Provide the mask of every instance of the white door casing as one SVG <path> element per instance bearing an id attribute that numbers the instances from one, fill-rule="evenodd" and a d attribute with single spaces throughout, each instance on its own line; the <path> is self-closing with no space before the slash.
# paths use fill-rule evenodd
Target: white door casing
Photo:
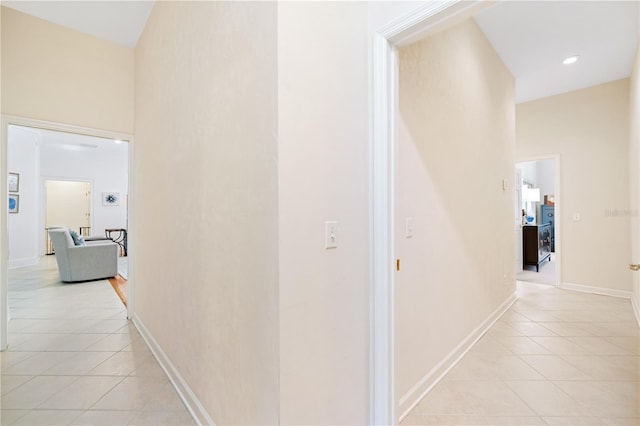
<path id="1" fill-rule="evenodd" d="M 491 6 L 495 2 L 450 0 L 430 2 L 382 28 L 374 34 L 372 70 L 373 85 L 372 132 L 372 173 L 371 177 L 372 245 L 371 268 L 372 283 L 371 360 L 372 369 L 371 424 L 380 425 L 396 424 L 398 420 L 397 412 L 398 402 L 395 391 L 394 368 L 394 263 L 395 259 L 393 243 L 394 239 L 395 173 L 395 124 L 398 101 L 398 72 L 397 49 L 467 19 L 479 11 Z"/>
<path id="2" fill-rule="evenodd" d="M 561 169 L 561 156 L 557 154 L 546 155 L 517 159 L 517 163 L 541 161 L 550 160 L 554 160 L 554 196 L 555 200 L 554 215 L 555 250 L 554 254 L 555 260 L 555 278 L 554 287 L 563 288 L 562 275 L 562 231 L 563 227 L 562 214 Z M 520 231 L 520 245 L 522 242 L 521 228 Z M 522 264 L 520 264 L 520 270 L 522 270 Z M 520 257 L 520 262 L 523 260 Z"/>
<path id="3" fill-rule="evenodd" d="M 78 126 L 16 116 L 2 115 L 0 119 L 0 173 L 6 176 L 7 172 L 8 130 L 10 125 L 23 126 L 70 133 L 120 140 L 129 142 L 129 162 L 128 169 L 129 179 L 128 228 L 128 251 L 130 255 L 128 261 L 128 282 L 127 317 L 132 318 L 135 308 L 134 292 L 135 282 L 135 205 L 134 201 L 135 179 L 132 166 L 133 162 L 133 135 L 122 133 L 87 128 Z M 8 239 L 5 234 L 8 227 L 8 189 L 6 184 L 0 186 L 0 227 L 3 231 L 0 240 L 0 351 L 6 350 L 8 346 L 7 336 L 8 332 L 9 309 L 8 302 Z"/>

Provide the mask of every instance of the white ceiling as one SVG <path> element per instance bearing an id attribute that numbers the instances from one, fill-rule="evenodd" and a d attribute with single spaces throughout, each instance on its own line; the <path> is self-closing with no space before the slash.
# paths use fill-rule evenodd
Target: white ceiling
<path id="1" fill-rule="evenodd" d="M 639 1 L 604 1 L 503 1 L 476 16 L 476 21 L 516 79 L 516 99 L 518 103 L 629 77 L 638 40 L 640 15 Z M 116 43 L 131 47 L 135 46 L 153 6 L 153 1 L 9 1 L 3 0 L 1 4 L 41 18 Z M 577 54 L 582 58 L 572 66 L 562 65 L 561 61 L 568 56 Z"/>
<path id="2" fill-rule="evenodd" d="M 2 0 L 2 5 L 22 12 L 98 38 L 131 48 L 135 47 L 153 7 L 155 1 L 119 1 L 115 0 L 107 1 L 14 1 Z"/>
<path id="3" fill-rule="evenodd" d="M 639 36 L 640 2 L 636 1 L 506 1 L 476 15 L 476 21 L 516 80 L 516 99 L 518 103 L 579 89 L 628 77 L 631 73 Z M 571 55 L 580 55 L 579 61 L 569 66 L 562 64 L 562 60 Z"/>

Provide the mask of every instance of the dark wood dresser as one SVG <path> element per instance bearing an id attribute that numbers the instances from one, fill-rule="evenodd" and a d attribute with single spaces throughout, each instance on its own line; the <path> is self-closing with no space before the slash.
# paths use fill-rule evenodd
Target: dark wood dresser
<path id="1" fill-rule="evenodd" d="M 550 260 L 551 248 L 551 225 L 547 222 L 546 224 L 534 225 L 527 225 L 523 226 L 523 267 L 525 270 L 527 266 L 536 266 L 536 272 L 539 272 L 539 267 L 541 263 L 548 259 Z"/>

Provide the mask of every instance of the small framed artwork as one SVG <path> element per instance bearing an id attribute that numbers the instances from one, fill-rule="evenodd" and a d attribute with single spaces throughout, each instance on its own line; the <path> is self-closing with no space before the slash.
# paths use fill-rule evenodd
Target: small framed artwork
<path id="1" fill-rule="evenodd" d="M 19 174 L 17 173 L 9 173 L 8 176 L 8 188 L 9 192 L 19 192 Z"/>
<path id="2" fill-rule="evenodd" d="M 10 194 L 9 197 L 8 201 L 9 213 L 14 213 L 14 214 L 19 212 L 19 195 L 15 194 Z"/>
<path id="3" fill-rule="evenodd" d="M 119 193 L 111 192 L 103 192 L 102 195 L 102 204 L 106 206 L 118 206 L 120 202 L 120 195 Z"/>

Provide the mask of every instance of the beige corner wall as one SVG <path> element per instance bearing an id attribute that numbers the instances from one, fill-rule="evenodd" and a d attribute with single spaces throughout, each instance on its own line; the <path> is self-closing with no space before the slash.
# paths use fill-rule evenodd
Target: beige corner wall
<path id="1" fill-rule="evenodd" d="M 113 44 L 22 13 L 2 6 L 1 27 L 1 113 L 123 133 L 133 133 L 133 110 L 134 54 L 133 49 Z"/>
<path id="2" fill-rule="evenodd" d="M 630 112 L 629 110 L 630 124 L 629 163 L 631 212 L 631 230 L 632 252 L 630 259 L 630 263 L 640 263 L 640 43 L 639 43 L 635 58 L 633 70 L 630 82 Z M 635 308 L 638 321 L 640 322 L 640 272 L 632 273 L 633 301 Z"/>
<path id="3" fill-rule="evenodd" d="M 632 277 L 628 267 L 630 261 L 629 146 L 629 79 L 617 81 L 517 105 L 516 110 L 516 160 L 522 162 L 536 157 L 560 154 L 560 178 L 561 192 L 559 200 L 563 216 L 556 218 L 561 224 L 562 285 L 588 286 L 621 295 L 630 294 Z M 580 221 L 573 221 L 574 214 L 580 214 Z"/>
<path id="4" fill-rule="evenodd" d="M 514 126 L 514 79 L 473 20 L 467 21 L 400 50 L 399 97 L 399 121 L 397 151 L 396 214 L 396 253 L 401 262 L 401 270 L 395 274 L 396 304 L 396 390 L 401 414 L 422 395 L 421 384 L 442 361 L 449 362 L 454 350 L 502 305 L 515 291 L 515 261 L 513 224 Z M 413 220 L 413 234 L 407 239 L 405 225 L 408 218 Z M 508 189 L 503 190 L 503 178 L 509 181 Z"/>
<path id="5" fill-rule="evenodd" d="M 278 424 L 278 224 L 277 157 L 276 4 L 235 2 L 156 2 L 136 50 L 135 130 L 136 240 L 136 316 L 152 335 L 216 424 Z"/>

